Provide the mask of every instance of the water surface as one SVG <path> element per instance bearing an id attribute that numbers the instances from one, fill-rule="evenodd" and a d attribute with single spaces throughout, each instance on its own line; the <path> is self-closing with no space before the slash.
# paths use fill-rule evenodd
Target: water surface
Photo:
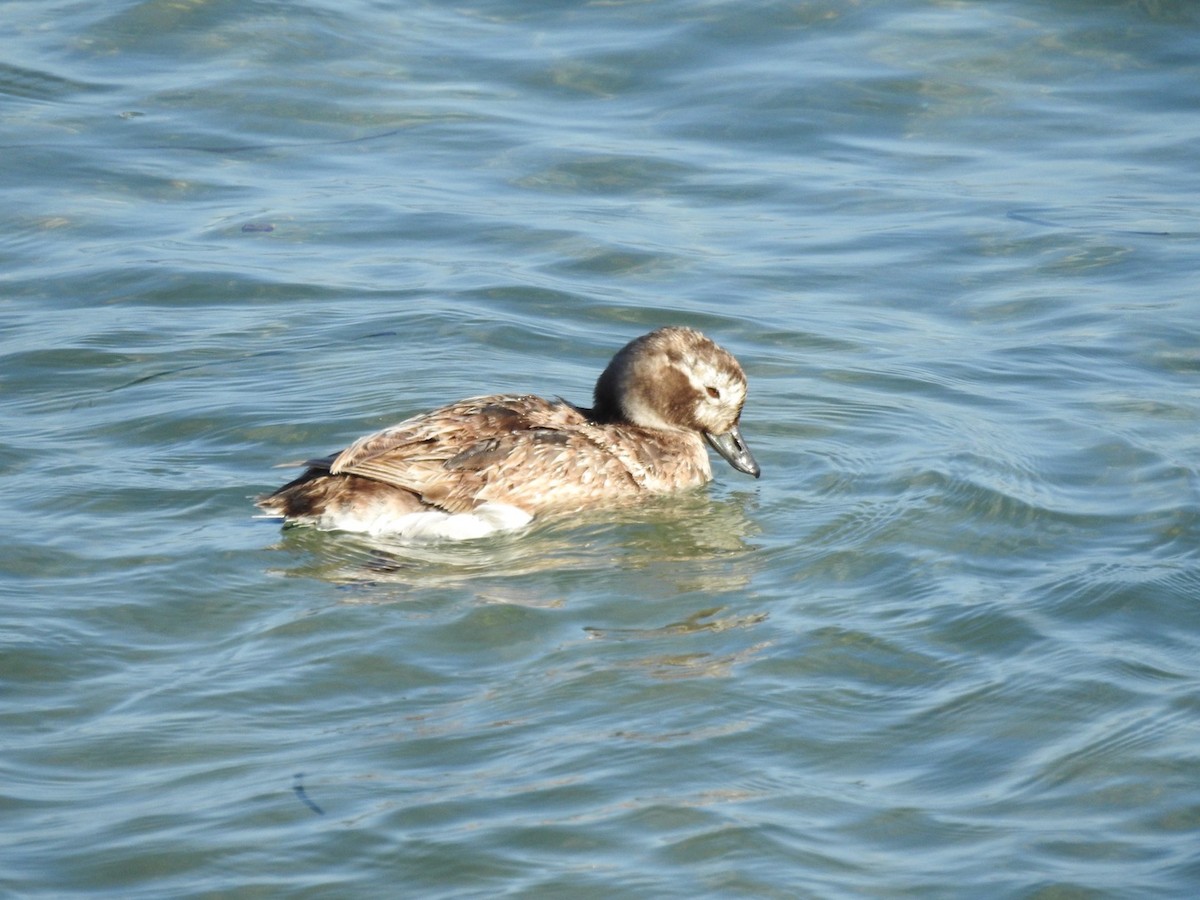
<path id="1" fill-rule="evenodd" d="M 1192 897 L 1200 886 L 1200 679 L 1197 278 L 1200 19 L 1185 1 L 973 4 L 907 0 L 781 3 L 427 4 L 138 0 L 92 4 L 9 2 L 0 39 L 0 464 L 8 538 L 0 552 L 0 836 L 3 891 L 21 897 L 411 896 Z M 702 328 L 743 360 L 752 386 L 742 427 L 765 471 L 757 483 L 719 464 L 713 487 L 635 509 L 550 519 L 523 533 L 456 547 L 412 547 L 293 529 L 252 518 L 251 498 L 287 477 L 272 465 L 334 450 L 366 431 L 463 395 L 518 389 L 586 401 L 596 374 L 625 340 L 667 322 Z"/>

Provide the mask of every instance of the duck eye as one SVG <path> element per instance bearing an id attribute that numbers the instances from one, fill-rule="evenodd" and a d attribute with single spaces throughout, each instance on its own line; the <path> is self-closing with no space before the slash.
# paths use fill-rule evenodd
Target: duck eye
<path id="1" fill-rule="evenodd" d="M 713 399 L 720 399 L 720 391 L 716 388 L 712 386 L 708 386 L 706 389 L 708 396 Z"/>

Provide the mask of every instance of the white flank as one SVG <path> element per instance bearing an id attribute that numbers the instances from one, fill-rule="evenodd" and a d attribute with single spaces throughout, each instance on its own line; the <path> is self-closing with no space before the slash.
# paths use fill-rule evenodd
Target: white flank
<path id="1" fill-rule="evenodd" d="M 514 530 L 525 527 L 534 517 L 519 508 L 504 504 L 484 503 L 471 512 L 452 514 L 436 510 L 421 511 L 394 518 L 387 518 L 374 522 L 369 530 L 374 535 L 387 535 L 422 540 L 464 540 L 478 538 L 500 531 Z"/>

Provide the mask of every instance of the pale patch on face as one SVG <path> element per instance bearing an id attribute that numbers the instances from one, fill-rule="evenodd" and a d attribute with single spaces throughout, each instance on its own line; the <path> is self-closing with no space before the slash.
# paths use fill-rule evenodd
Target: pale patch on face
<path id="1" fill-rule="evenodd" d="M 703 431 L 718 434 L 726 433 L 736 425 L 745 399 L 746 390 L 744 381 L 727 370 L 703 365 L 692 375 L 696 380 L 700 402 L 696 410 L 696 420 Z"/>

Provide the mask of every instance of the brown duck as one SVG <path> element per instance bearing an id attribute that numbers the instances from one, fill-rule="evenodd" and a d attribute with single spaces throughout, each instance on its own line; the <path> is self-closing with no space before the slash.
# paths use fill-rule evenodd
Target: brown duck
<path id="1" fill-rule="evenodd" d="M 529 395 L 494 395 L 463 400 L 404 421 L 362 438 L 338 454 L 307 462 L 304 474 L 256 502 L 270 516 L 319 528 L 419 538 L 470 538 L 527 525 L 538 513 L 588 507 L 705 484 L 712 476 L 704 439 L 737 470 L 758 477 L 761 470 L 740 435 L 739 420 L 747 390 L 745 375 L 735 358 L 698 331 L 668 326 L 637 338 L 619 351 L 597 381 L 592 409 Z"/>

